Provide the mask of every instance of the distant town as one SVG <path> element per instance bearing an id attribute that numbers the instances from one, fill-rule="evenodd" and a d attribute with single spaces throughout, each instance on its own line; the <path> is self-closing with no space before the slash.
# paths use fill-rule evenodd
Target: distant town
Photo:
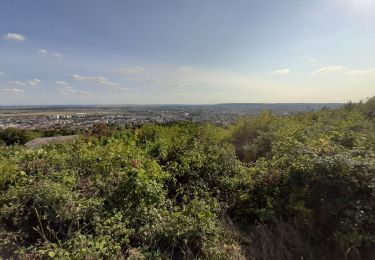
<path id="1" fill-rule="evenodd" d="M 240 117 L 245 117 L 257 115 L 263 110 L 270 110 L 277 114 L 285 115 L 324 109 L 336 108 L 342 105 L 338 103 L 282 103 L 278 104 L 228 104 L 206 105 L 138 105 L 116 106 L 50 106 L 38 107 L 34 106 L 22 107 L 15 106 L 11 107 L 0 107 L 0 129 L 4 129 L 13 127 L 20 129 L 59 129 L 63 128 L 78 129 L 87 129 L 99 123 L 129 127 L 150 123 L 165 124 L 175 122 L 187 121 L 200 123 L 205 122 L 220 125 L 228 125 L 233 123 Z"/>

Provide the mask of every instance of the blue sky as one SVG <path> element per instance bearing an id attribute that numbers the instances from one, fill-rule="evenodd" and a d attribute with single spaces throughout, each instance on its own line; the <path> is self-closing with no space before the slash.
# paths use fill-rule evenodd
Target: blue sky
<path id="1" fill-rule="evenodd" d="M 336 102 L 355 101 L 375 95 L 375 0 L 267 0 L 261 1 L 239 0 L 70 0 L 0 0 L 0 105 L 61 104 L 152 104 L 170 103 L 201 104 L 232 102 Z"/>

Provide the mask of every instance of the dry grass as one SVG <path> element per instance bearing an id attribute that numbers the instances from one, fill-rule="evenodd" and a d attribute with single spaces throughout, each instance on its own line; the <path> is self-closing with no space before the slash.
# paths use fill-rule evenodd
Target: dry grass
<path id="1" fill-rule="evenodd" d="M 53 137 L 37 138 L 25 144 L 26 147 L 31 148 L 36 148 L 40 147 L 44 145 L 59 143 L 69 142 L 78 139 L 78 135 L 72 135 L 68 136 L 61 136 Z"/>
<path id="2" fill-rule="evenodd" d="M 362 258 L 355 249 L 345 255 L 345 251 L 338 255 L 333 252 L 330 252 L 328 246 L 324 245 L 320 248 L 313 247 L 306 239 L 302 231 L 297 230 L 293 224 L 280 221 L 273 224 L 261 224 L 255 225 L 246 230 L 240 230 L 227 218 L 223 219 L 223 225 L 228 234 L 241 245 L 241 251 L 246 259 L 263 260 L 275 259 L 280 260 L 300 259 L 301 260 L 312 260 L 319 259 L 323 260 L 340 259 L 351 260 L 374 259 L 372 258 Z M 305 232 L 310 234 L 311 230 Z"/>

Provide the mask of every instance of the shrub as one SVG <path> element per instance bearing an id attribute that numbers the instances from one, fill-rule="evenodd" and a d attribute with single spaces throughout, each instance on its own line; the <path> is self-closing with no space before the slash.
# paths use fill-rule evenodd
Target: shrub
<path id="1" fill-rule="evenodd" d="M 95 127 L 96 135 L 87 136 L 74 143 L 50 145 L 33 150 L 17 145 L 0 146 L 0 258 L 120 259 L 302 259 L 371 259 L 375 253 L 375 125 L 369 113 L 372 108 L 371 101 L 336 110 L 325 110 L 288 116 L 277 116 L 267 112 L 253 118 L 241 120 L 233 126 L 226 128 L 205 124 L 180 123 L 162 126 L 148 125 L 133 129 L 120 129 Z M 22 143 L 21 135 L 29 136 L 40 133 L 7 130 L 12 144 Z"/>
<path id="2" fill-rule="evenodd" d="M 272 148 L 271 134 L 269 132 L 272 119 L 272 114 L 269 112 L 263 112 L 261 115 L 254 119 L 245 120 L 239 123 L 239 127 L 235 131 L 233 135 L 233 142 L 235 146 L 236 154 L 241 161 L 248 162 L 252 162 L 256 161 L 259 157 L 267 157 L 270 155 Z"/>

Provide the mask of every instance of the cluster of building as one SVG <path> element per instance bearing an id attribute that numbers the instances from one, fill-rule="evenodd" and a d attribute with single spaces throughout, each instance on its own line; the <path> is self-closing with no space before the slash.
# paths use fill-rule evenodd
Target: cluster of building
<path id="1" fill-rule="evenodd" d="M 212 113 L 198 112 L 192 113 L 184 111 L 161 111 L 155 112 L 147 111 L 139 112 L 135 113 L 96 113 L 61 115 L 63 114 L 43 115 L 24 115 L 4 117 L 0 117 L 0 128 L 4 129 L 6 128 L 13 127 L 21 129 L 50 129 L 73 128 L 87 129 L 98 123 L 103 123 L 111 125 L 128 126 L 136 126 L 149 123 L 165 124 L 168 123 L 185 121 L 198 122 L 206 122 L 218 124 L 228 124 L 232 123 L 236 120 L 236 116 L 230 116 L 218 113 Z"/>
<path id="2" fill-rule="evenodd" d="M 325 108 L 334 108 L 341 104 L 222 104 L 220 105 L 172 105 L 150 106 L 99 107 L 79 107 L 79 111 L 76 107 L 63 107 L 59 110 L 55 109 L 41 108 L 30 108 L 20 111 L 16 109 L 12 110 L 8 109 L 5 113 L 0 113 L 0 128 L 5 129 L 5 128 L 14 127 L 22 129 L 59 129 L 63 128 L 78 129 L 87 129 L 98 123 L 123 126 L 136 126 L 149 123 L 154 123 L 163 124 L 175 122 L 187 121 L 200 123 L 204 122 L 222 125 L 226 125 L 234 123 L 238 117 L 249 116 L 257 114 L 263 110 L 269 109 L 278 114 L 287 114 L 310 111 Z"/>

